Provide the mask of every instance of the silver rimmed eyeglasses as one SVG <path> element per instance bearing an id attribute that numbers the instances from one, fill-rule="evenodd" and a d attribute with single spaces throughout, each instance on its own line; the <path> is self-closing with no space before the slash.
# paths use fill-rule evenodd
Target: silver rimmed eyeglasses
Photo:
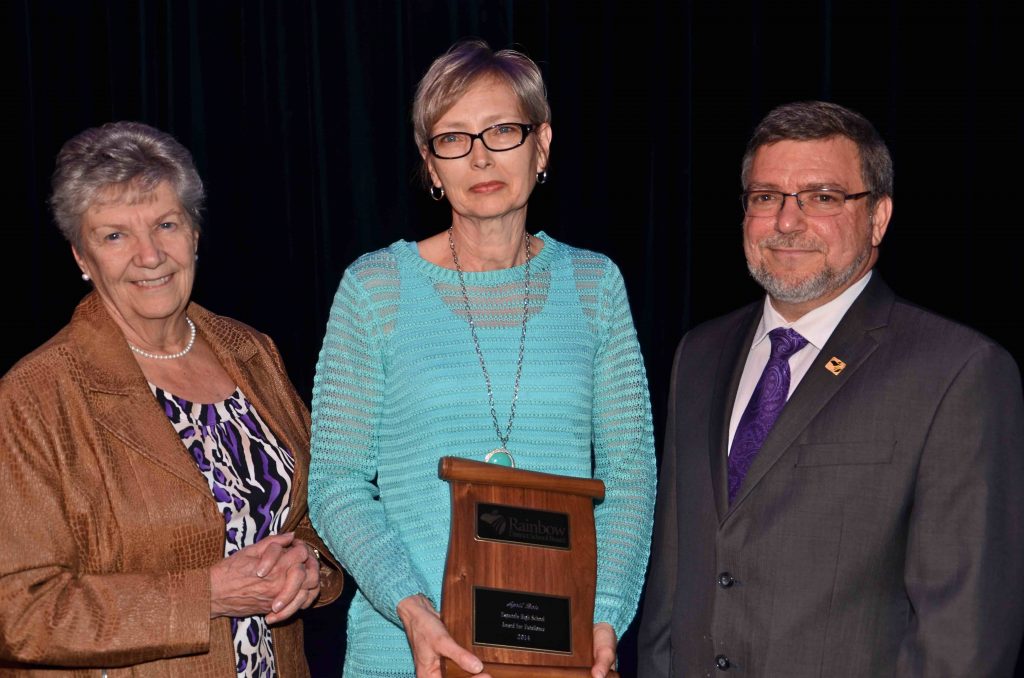
<path id="1" fill-rule="evenodd" d="M 439 159 L 456 159 L 468 155 L 472 149 L 473 142 L 478 139 L 489 151 L 500 152 L 511 150 L 522 145 L 528 136 L 535 128 L 533 124 L 505 122 L 493 125 L 475 134 L 459 131 L 449 131 L 431 137 L 428 142 L 431 153 Z"/>
<path id="2" fill-rule="evenodd" d="M 774 216 L 780 213 L 787 197 L 794 197 L 800 209 L 808 216 L 833 216 L 841 213 L 846 201 L 859 199 L 871 195 L 872 191 L 867 191 L 850 194 L 838 189 L 810 189 L 793 193 L 769 190 L 759 190 L 747 191 L 741 194 L 741 201 L 746 215 L 759 217 Z"/>

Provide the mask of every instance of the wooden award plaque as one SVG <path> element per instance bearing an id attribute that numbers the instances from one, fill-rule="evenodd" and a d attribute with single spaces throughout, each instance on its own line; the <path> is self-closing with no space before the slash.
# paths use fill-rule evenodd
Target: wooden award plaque
<path id="1" fill-rule="evenodd" d="M 452 513 L 449 543 L 442 593 L 441 617 L 455 641 L 478 656 L 485 664 L 484 671 L 496 678 L 589 678 L 593 660 L 593 621 L 596 580 L 596 539 L 593 502 L 604 498 L 604 485 L 601 481 L 520 470 L 453 457 L 443 457 L 439 464 L 439 476 L 450 483 Z M 447 678 L 470 676 L 450 660 L 442 660 L 442 671 Z"/>

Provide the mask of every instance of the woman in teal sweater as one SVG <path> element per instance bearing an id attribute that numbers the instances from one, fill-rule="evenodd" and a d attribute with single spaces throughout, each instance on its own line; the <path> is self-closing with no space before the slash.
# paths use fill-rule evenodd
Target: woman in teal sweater
<path id="1" fill-rule="evenodd" d="M 483 669 L 478 657 L 453 642 L 437 615 L 449 530 L 449 490 L 437 476 L 438 458 L 448 455 L 513 465 L 522 469 L 603 480 L 607 497 L 596 506 L 598 573 L 594 621 L 594 676 L 602 677 L 615 661 L 615 644 L 634 616 L 648 557 L 655 486 L 654 447 L 647 380 L 621 274 L 608 257 L 562 244 L 542 231 L 531 236 L 526 229 L 527 200 L 535 184 L 544 182 L 552 132 L 543 81 L 535 63 L 511 49 L 493 53 L 484 42 L 459 43 L 435 62 L 419 84 L 412 115 L 432 197 L 451 202 L 452 227 L 419 243 L 402 241 L 360 258 L 346 271 L 335 298 L 317 368 L 314 390 L 309 505 L 315 527 L 359 585 L 349 613 L 345 676 L 439 676 L 440 656 L 449 657 L 472 674 Z"/>

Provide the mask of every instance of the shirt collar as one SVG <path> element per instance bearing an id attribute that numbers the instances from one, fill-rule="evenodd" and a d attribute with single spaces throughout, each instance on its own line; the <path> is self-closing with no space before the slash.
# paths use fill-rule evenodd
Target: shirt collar
<path id="1" fill-rule="evenodd" d="M 752 349 L 766 339 L 770 331 L 780 327 L 790 327 L 807 339 L 810 344 L 820 351 L 850 307 L 870 281 L 873 271 L 869 271 L 866 275 L 848 288 L 836 298 L 802 316 L 794 322 L 790 323 L 774 309 L 769 298 L 765 297 L 762 316 L 755 333 Z"/>

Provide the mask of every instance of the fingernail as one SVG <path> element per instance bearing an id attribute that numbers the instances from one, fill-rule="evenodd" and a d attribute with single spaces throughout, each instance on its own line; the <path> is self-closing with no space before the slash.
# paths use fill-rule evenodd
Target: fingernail
<path id="1" fill-rule="evenodd" d="M 264 578 L 266 574 L 267 573 L 263 570 L 257 570 L 256 572 L 256 576 L 260 578 Z"/>
<path id="2" fill-rule="evenodd" d="M 272 608 L 274 612 L 278 612 L 284 607 L 284 603 L 280 601 L 278 601 L 273 604 Z"/>

